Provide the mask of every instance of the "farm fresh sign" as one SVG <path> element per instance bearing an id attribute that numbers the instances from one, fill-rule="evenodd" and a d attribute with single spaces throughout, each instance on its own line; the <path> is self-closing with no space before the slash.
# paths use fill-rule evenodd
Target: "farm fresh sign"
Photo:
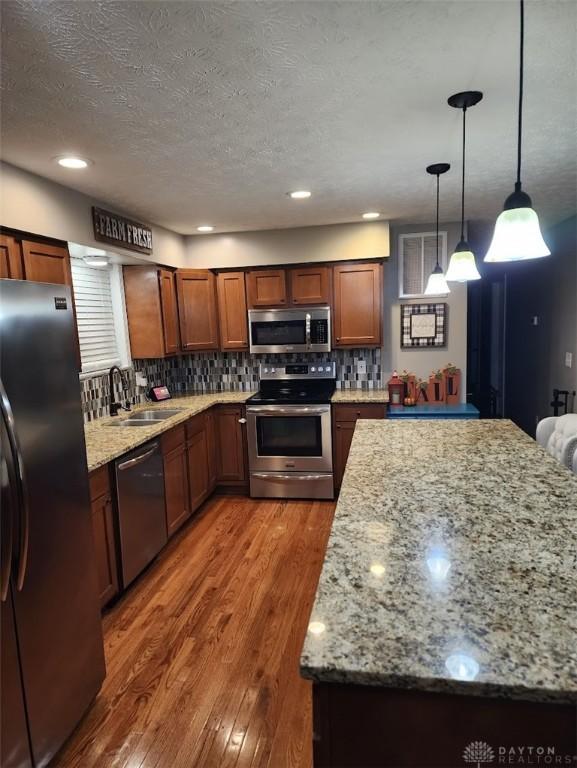
<path id="1" fill-rule="evenodd" d="M 136 222 L 114 213 L 96 207 L 92 207 L 94 235 L 96 240 L 146 254 L 152 254 L 152 232 L 150 228 L 140 223 Z"/>

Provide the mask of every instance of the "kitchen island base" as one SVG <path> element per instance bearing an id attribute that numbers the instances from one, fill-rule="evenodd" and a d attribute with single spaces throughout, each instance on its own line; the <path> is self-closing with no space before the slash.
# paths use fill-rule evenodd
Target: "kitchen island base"
<path id="1" fill-rule="evenodd" d="M 565 765 L 575 765 L 577 729 L 577 706 L 571 703 L 537 702 L 357 685 L 329 683 L 313 683 L 313 738 L 314 768 L 462 768 L 467 765 Z M 475 750 L 479 760 L 473 759 Z"/>

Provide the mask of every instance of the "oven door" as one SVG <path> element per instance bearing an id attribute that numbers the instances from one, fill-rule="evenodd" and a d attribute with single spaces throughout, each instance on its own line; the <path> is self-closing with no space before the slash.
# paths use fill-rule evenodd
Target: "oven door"
<path id="1" fill-rule="evenodd" d="M 248 436 L 249 466 L 251 471 L 288 472 L 332 472 L 331 424 L 330 405 L 313 405 L 309 406 L 291 405 L 270 405 L 266 406 L 246 406 Z"/>

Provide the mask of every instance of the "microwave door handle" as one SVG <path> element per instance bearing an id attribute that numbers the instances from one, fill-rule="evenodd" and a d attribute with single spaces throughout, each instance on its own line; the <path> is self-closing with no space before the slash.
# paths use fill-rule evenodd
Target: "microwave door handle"
<path id="1" fill-rule="evenodd" d="M 19 530 L 18 563 L 17 567 L 16 586 L 18 591 L 22 590 L 26 574 L 29 546 L 29 511 L 27 487 L 23 459 L 15 428 L 13 412 L 3 384 L 0 380 L 0 408 L 5 424 L 11 453 L 14 460 L 15 475 L 17 483 L 17 489 L 19 516 L 18 526 Z"/>
<path id="2" fill-rule="evenodd" d="M 311 347 L 311 315 L 308 311 L 305 316 L 306 341 L 307 348 L 310 349 Z"/>

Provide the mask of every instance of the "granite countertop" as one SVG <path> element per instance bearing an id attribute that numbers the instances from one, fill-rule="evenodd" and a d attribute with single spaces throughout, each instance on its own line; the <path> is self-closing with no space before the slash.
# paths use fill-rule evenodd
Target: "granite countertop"
<path id="1" fill-rule="evenodd" d="M 337 389 L 332 397 L 331 402 L 336 403 L 384 403 L 388 403 L 389 399 L 388 390 L 384 389 Z"/>
<path id="2" fill-rule="evenodd" d="M 206 394 L 201 394 L 176 397 L 160 403 L 150 403 L 134 406 L 130 413 L 122 411 L 118 417 L 105 417 L 84 425 L 88 468 L 90 472 L 102 466 L 195 415 L 217 404 L 244 403 L 254 392 L 231 391 Z M 123 427 L 111 426 L 115 422 L 120 421 L 139 411 L 152 408 L 157 409 L 182 409 L 181 412 L 165 420 L 143 427 Z"/>
<path id="3" fill-rule="evenodd" d="M 217 404 L 244 403 L 255 391 L 225 391 L 213 393 L 201 393 L 175 397 L 161 403 L 147 403 L 134 406 L 130 413 L 122 411 L 117 418 L 103 417 L 85 425 L 85 435 L 88 470 L 93 471 L 193 416 Z M 111 427 L 112 423 L 122 420 L 142 409 L 181 408 L 182 412 L 166 420 L 143 427 Z M 369 402 L 388 402 L 388 393 L 384 390 L 337 390 L 331 401 L 356 403 Z"/>
<path id="4" fill-rule="evenodd" d="M 492 420 L 404 421 L 358 421 L 301 659 L 301 674 L 314 680 L 543 701 L 577 700 L 577 561 L 577 477 L 544 452 L 535 442 L 509 421 Z"/>

